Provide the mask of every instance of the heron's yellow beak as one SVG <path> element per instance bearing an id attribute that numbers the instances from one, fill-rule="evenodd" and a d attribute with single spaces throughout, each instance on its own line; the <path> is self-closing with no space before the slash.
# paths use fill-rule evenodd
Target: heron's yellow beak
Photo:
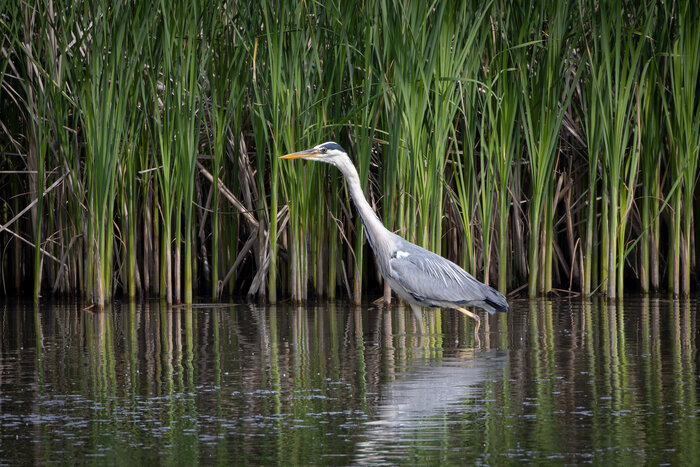
<path id="1" fill-rule="evenodd" d="M 307 158 L 311 158 L 315 156 L 320 154 L 320 150 L 313 148 L 306 150 L 288 154 L 281 156 L 280 159 L 288 159 Z"/>

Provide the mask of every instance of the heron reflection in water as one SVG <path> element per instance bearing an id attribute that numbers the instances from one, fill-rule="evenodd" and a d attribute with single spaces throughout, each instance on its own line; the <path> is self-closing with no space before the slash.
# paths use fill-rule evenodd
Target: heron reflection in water
<path id="1" fill-rule="evenodd" d="M 365 198 L 357 171 L 345 150 L 335 142 L 327 142 L 306 150 L 285 155 L 280 158 L 287 159 L 302 159 L 328 163 L 338 168 L 345 177 L 351 197 L 364 225 L 367 239 L 374 253 L 381 275 L 395 293 L 410 305 L 421 327 L 421 307 L 455 309 L 475 320 L 475 333 L 479 331 L 480 321 L 479 316 L 465 307 L 479 307 L 492 314 L 498 311 L 506 313 L 509 304 L 501 293 L 489 286 L 480 282 L 456 264 L 434 253 L 409 242 L 385 228 Z"/>
<path id="2" fill-rule="evenodd" d="M 371 407 L 369 419 L 364 425 L 360 440 L 356 445 L 355 457 L 351 463 L 355 465 L 395 465 L 406 459 L 404 450 L 419 450 L 432 440 L 454 441 L 458 431 L 463 434 L 469 429 L 467 420 L 474 420 L 486 410 L 486 382 L 502 380 L 510 353 L 506 350 L 443 349 L 443 353 L 438 356 L 430 352 L 423 354 L 422 347 L 414 348 L 415 353 L 398 368 L 394 367 L 389 380 L 381 383 L 377 391 L 378 397 Z M 475 423 L 471 429 L 478 429 Z"/>

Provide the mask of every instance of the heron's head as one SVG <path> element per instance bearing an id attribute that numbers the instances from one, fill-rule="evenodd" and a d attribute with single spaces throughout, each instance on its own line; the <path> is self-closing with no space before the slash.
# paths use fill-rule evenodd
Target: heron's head
<path id="1" fill-rule="evenodd" d="M 319 161 L 329 163 L 333 165 L 337 165 L 337 162 L 342 158 L 348 158 L 346 151 L 338 144 L 334 142 L 326 142 L 306 150 L 288 154 L 280 157 L 283 159 L 295 159 L 299 158 L 307 160 Z"/>

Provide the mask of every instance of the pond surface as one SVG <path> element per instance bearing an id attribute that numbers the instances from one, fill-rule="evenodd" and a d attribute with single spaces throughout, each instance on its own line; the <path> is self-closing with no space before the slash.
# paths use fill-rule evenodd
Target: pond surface
<path id="1" fill-rule="evenodd" d="M 453 311 L 423 312 L 424 334 L 419 334 L 410 309 L 353 308 L 343 303 L 309 307 L 234 305 L 227 307 L 168 310 L 157 302 L 119 305 L 103 313 L 85 312 L 80 304 L 0 304 L 0 465 L 37 463 L 230 464 L 509 464 L 523 461 L 556 464 L 696 464 L 700 458 L 700 403 L 698 399 L 698 302 L 636 298 L 615 304 L 600 300 L 512 301 L 510 313 L 489 318 L 475 338 L 472 321 Z"/>

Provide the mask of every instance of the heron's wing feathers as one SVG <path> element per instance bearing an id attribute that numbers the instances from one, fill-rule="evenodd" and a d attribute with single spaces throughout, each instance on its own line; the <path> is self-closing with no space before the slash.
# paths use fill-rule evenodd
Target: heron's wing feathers
<path id="1" fill-rule="evenodd" d="M 456 264 L 436 254 L 405 241 L 401 241 L 391 255 L 389 265 L 393 279 L 408 293 L 417 301 L 428 306 L 440 306 L 448 303 L 460 306 L 478 306 L 490 312 L 501 311 L 506 311 L 508 307 L 505 297 L 494 289 L 478 281 Z"/>

